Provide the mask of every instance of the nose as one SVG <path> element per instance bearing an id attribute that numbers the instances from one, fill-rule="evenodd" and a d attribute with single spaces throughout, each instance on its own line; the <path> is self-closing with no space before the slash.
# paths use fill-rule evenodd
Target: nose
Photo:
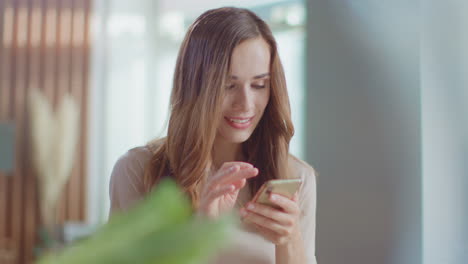
<path id="1" fill-rule="evenodd" d="M 253 105 L 254 97 L 251 90 L 250 83 L 249 85 L 248 83 L 243 85 L 241 89 L 237 89 L 234 96 L 234 100 L 232 102 L 232 108 L 238 111 L 242 111 L 246 112 L 250 110 L 251 109 Z"/>

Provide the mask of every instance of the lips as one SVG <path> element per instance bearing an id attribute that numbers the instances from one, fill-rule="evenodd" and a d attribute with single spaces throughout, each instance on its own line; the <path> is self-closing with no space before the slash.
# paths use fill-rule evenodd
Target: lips
<path id="1" fill-rule="evenodd" d="M 225 117 L 226 122 L 232 127 L 238 129 L 244 129 L 248 128 L 252 124 L 253 116 L 251 117 Z"/>

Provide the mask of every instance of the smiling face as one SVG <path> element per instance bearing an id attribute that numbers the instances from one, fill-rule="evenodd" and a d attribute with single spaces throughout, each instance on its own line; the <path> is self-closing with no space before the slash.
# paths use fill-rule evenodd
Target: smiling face
<path id="1" fill-rule="evenodd" d="M 269 80 L 270 74 L 270 48 L 263 38 L 259 37 L 244 41 L 234 48 L 231 59 L 230 71 L 225 89 L 225 95 L 222 105 L 222 119 L 218 130 L 217 137 L 230 143 L 241 143 L 246 141 L 252 134 L 260 120 L 268 103 L 270 95 L 270 84 Z"/>

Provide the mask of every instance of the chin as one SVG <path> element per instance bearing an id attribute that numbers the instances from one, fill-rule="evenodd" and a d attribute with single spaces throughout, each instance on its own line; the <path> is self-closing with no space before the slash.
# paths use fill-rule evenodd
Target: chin
<path id="1" fill-rule="evenodd" d="M 250 137 L 250 135 L 246 136 L 242 136 L 238 135 L 240 136 L 235 136 L 231 137 L 229 141 L 233 143 L 242 143 L 247 141 Z"/>
<path id="2" fill-rule="evenodd" d="M 250 138 L 251 134 L 252 133 L 230 133 L 226 135 L 226 134 L 222 135 L 222 137 L 227 141 L 231 143 L 243 143 L 247 141 Z"/>

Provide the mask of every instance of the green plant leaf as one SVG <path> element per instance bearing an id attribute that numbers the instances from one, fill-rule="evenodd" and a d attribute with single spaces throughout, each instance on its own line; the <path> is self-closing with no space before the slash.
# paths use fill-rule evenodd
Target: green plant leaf
<path id="1" fill-rule="evenodd" d="M 193 216 L 189 200 L 182 194 L 171 180 L 165 180 L 159 184 L 158 188 L 136 207 L 126 213 L 122 213 L 112 217 L 108 223 L 92 236 L 69 247 L 59 254 L 48 256 L 40 260 L 38 264 L 76 264 L 89 263 L 116 264 L 139 263 L 147 264 L 160 263 L 200 263 L 205 260 L 223 245 L 232 224 L 231 217 L 227 217 L 219 221 L 197 220 Z"/>

